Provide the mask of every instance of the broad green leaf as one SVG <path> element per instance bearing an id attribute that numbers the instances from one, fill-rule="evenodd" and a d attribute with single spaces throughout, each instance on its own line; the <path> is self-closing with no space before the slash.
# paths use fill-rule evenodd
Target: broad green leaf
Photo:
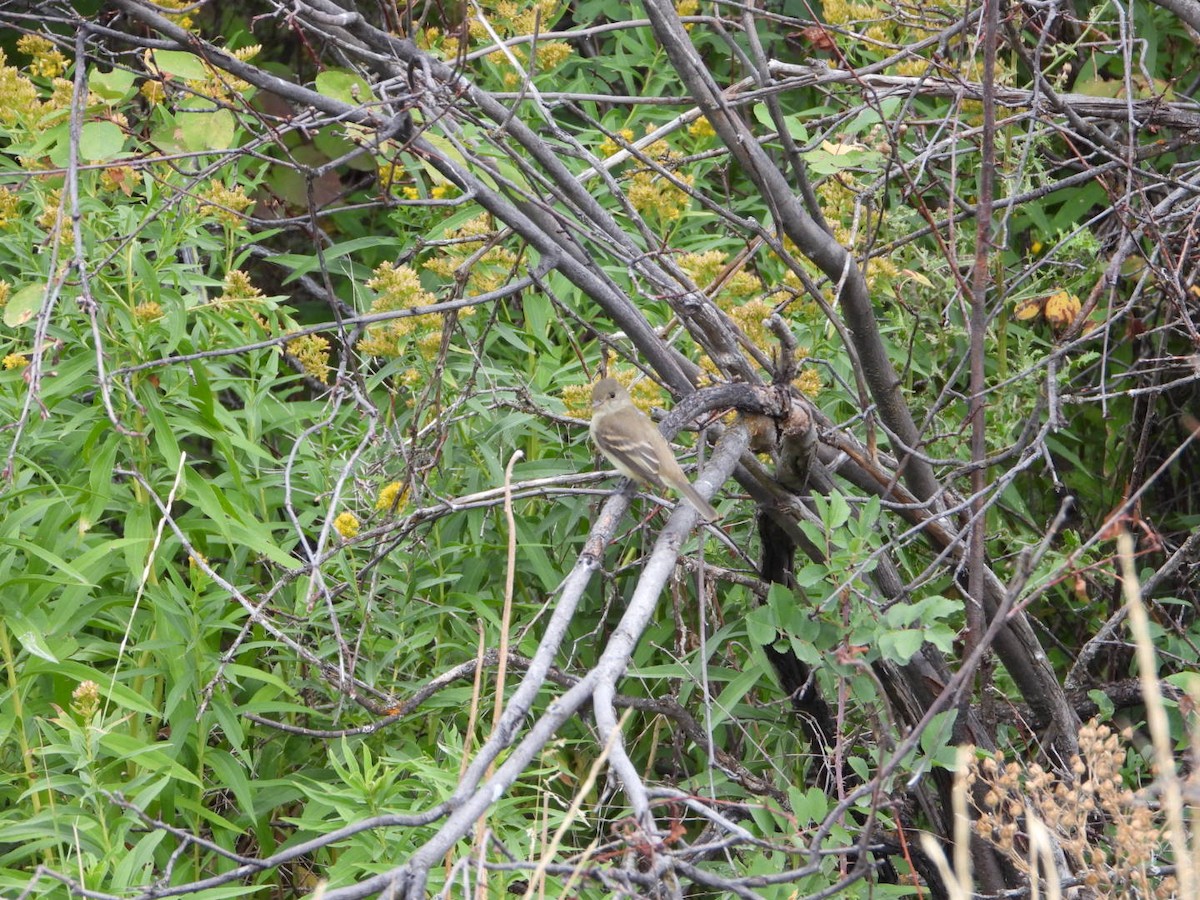
<path id="1" fill-rule="evenodd" d="M 205 80 L 209 75 L 209 70 L 206 64 L 194 54 L 183 51 L 155 50 L 152 54 L 154 65 L 164 73 L 188 81 Z"/>
<path id="2" fill-rule="evenodd" d="M 902 665 L 907 664 L 920 649 L 925 640 L 924 633 L 916 630 L 902 630 L 898 631 L 886 631 L 878 635 L 878 648 L 884 658 Z"/>
<path id="3" fill-rule="evenodd" d="M 84 123 L 82 127 L 79 145 L 79 155 L 86 162 L 103 162 L 116 158 L 122 151 L 126 136 L 115 123 L 106 121 Z"/>
<path id="4" fill-rule="evenodd" d="M 356 106 L 376 100 L 369 83 L 358 74 L 346 70 L 336 69 L 328 69 L 316 75 L 315 84 L 317 92 L 325 96 Z"/>
<path id="5" fill-rule="evenodd" d="M 957 717 L 957 710 L 950 709 L 935 716 L 921 734 L 920 739 L 921 751 L 936 765 L 953 770 L 956 764 L 956 748 L 949 744 L 954 723 Z"/>
<path id="6" fill-rule="evenodd" d="M 801 154 L 813 172 L 820 175 L 834 175 L 844 170 L 853 168 L 870 169 L 877 167 L 883 160 L 883 155 L 860 144 L 833 143 L 824 140 L 819 148 Z"/>
<path id="7" fill-rule="evenodd" d="M 809 133 L 803 124 L 803 117 L 799 115 L 785 115 L 783 119 L 787 132 L 794 141 L 800 144 L 807 144 L 810 139 Z M 770 111 L 765 104 L 755 104 L 753 108 L 753 115 L 758 122 L 765 127 L 771 129 L 775 129 L 775 123 L 771 116 Z"/>
<path id="8" fill-rule="evenodd" d="M 89 74 L 88 83 L 88 89 L 106 102 L 115 103 L 124 99 L 131 93 L 135 77 L 133 71 L 115 68 L 106 73 L 93 71 Z"/>
<path id="9" fill-rule="evenodd" d="M 47 285 L 44 281 L 28 285 L 11 295 L 4 309 L 3 321 L 6 325 L 13 328 L 21 326 L 34 318 L 41 306 L 46 294 Z"/>
<path id="10" fill-rule="evenodd" d="M 766 646 L 774 643 L 778 632 L 769 610 L 764 607 L 760 607 L 750 611 L 746 618 L 747 634 L 750 640 L 761 646 Z"/>
<path id="11" fill-rule="evenodd" d="M 209 112 L 184 111 L 177 115 L 178 133 L 185 148 L 192 151 L 224 150 L 233 146 L 236 124 L 232 111 L 225 109 L 219 109 Z"/>

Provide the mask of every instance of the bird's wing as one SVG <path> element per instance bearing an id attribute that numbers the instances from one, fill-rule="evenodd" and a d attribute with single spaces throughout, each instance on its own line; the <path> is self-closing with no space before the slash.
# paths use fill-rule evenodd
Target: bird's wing
<path id="1" fill-rule="evenodd" d="M 601 450 L 611 459 L 618 460 L 627 470 L 624 474 L 642 481 L 661 486 L 660 472 L 661 462 L 660 450 L 656 442 L 626 437 L 625 433 L 614 436 L 609 433 L 610 429 L 605 429 L 603 433 L 597 433 L 594 437 Z M 666 443 L 655 429 L 653 434 L 661 442 Z M 627 433 L 633 429 L 618 429 Z M 625 412 L 616 414 L 624 417 Z"/>

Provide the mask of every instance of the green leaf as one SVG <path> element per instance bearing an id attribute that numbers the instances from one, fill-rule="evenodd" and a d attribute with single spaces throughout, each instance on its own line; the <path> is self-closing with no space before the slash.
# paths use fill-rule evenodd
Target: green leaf
<path id="1" fill-rule="evenodd" d="M 179 781 L 183 781 L 196 787 L 201 787 L 202 783 L 197 776 L 174 760 L 163 748 L 171 749 L 169 744 L 148 743 L 136 737 L 110 730 L 101 737 L 101 745 L 118 757 L 146 770 L 167 774 Z"/>
<path id="2" fill-rule="evenodd" d="M 29 629 L 16 632 L 16 637 L 26 651 L 48 662 L 55 663 L 59 662 L 58 658 L 46 643 L 42 635 L 34 630 Z"/>
<path id="3" fill-rule="evenodd" d="M 714 705 L 711 724 L 715 727 L 729 718 L 733 713 L 736 706 L 741 700 L 760 680 L 762 673 L 755 669 L 749 669 L 740 673 L 731 680 L 722 691 Z"/>
<path id="4" fill-rule="evenodd" d="M 135 76 L 133 72 L 125 69 L 115 68 L 106 73 L 95 71 L 89 72 L 88 89 L 102 100 L 108 103 L 116 103 L 128 97 L 132 91 Z"/>
<path id="5" fill-rule="evenodd" d="M 825 518 L 825 525 L 831 531 L 841 528 L 849 519 L 851 511 L 848 503 L 843 495 L 837 491 L 832 491 L 829 496 L 828 514 Z"/>
<path id="6" fill-rule="evenodd" d="M 1115 711 L 1115 706 L 1112 700 L 1104 691 L 1098 690 L 1092 690 L 1088 692 L 1088 697 L 1096 704 L 1098 711 L 1096 715 L 1099 721 L 1110 721 Z M 1189 673 L 1194 675 L 1197 673 Z"/>
<path id="7" fill-rule="evenodd" d="M 90 580 L 81 573 L 77 571 L 64 559 L 43 546 L 23 539 L 0 537 L 0 547 L 7 546 L 19 549 L 28 555 L 40 559 L 45 562 L 54 573 L 63 575 L 79 584 L 93 586 Z"/>
<path id="8" fill-rule="evenodd" d="M 247 776 L 245 767 L 236 757 L 224 750 L 217 748 L 208 748 L 205 753 L 205 761 L 212 770 L 216 783 L 233 792 L 243 813 L 248 816 L 253 815 L 255 804 L 253 787 Z"/>
<path id="9" fill-rule="evenodd" d="M 151 717 L 157 716 L 158 710 L 144 697 L 139 693 L 120 681 L 113 682 L 111 675 L 100 672 L 85 664 L 74 661 L 68 658 L 64 658 L 55 663 L 30 661 L 26 668 L 25 675 L 52 675 L 57 678 L 69 679 L 77 684 L 86 681 L 92 681 L 97 684 L 102 695 L 108 698 L 119 707 Z"/>
<path id="10" fill-rule="evenodd" d="M 188 81 L 203 80 L 209 77 L 209 70 L 206 64 L 195 55 L 189 52 L 181 51 L 157 50 L 152 52 L 153 64 L 163 73 Z"/>
<path id="11" fill-rule="evenodd" d="M 225 109 L 218 109 L 211 112 L 182 112 L 177 116 L 178 134 L 185 148 L 191 151 L 207 151 L 228 149 L 233 146 L 236 124 L 232 111 Z"/>
<path id="12" fill-rule="evenodd" d="M 30 321 L 36 314 L 40 308 L 46 294 L 47 286 L 46 282 L 38 282 L 26 286 L 10 296 L 4 310 L 3 320 L 7 326 L 16 328 Z"/>
<path id="13" fill-rule="evenodd" d="M 794 636 L 789 637 L 789 646 L 792 651 L 799 660 L 813 666 L 819 665 L 822 660 L 822 656 L 821 651 L 811 642 Z"/>
<path id="14" fill-rule="evenodd" d="M 950 709 L 935 716 L 921 734 L 920 745 L 923 752 L 932 764 L 953 771 L 956 765 L 956 748 L 949 743 L 953 728 L 957 715 L 957 710 Z"/>
<path id="15" fill-rule="evenodd" d="M 913 630 L 901 630 L 899 631 L 886 631 L 878 635 L 878 647 L 884 658 L 902 665 L 907 664 L 919 651 L 925 640 L 924 632 Z"/>
<path id="16" fill-rule="evenodd" d="M 764 607 L 760 607 L 750 611 L 746 618 L 747 635 L 751 641 L 760 646 L 767 646 L 775 642 L 778 632 L 771 611 Z"/>
<path id="17" fill-rule="evenodd" d="M 350 105 L 357 106 L 377 100 L 368 82 L 358 74 L 347 70 L 337 69 L 328 69 L 316 75 L 315 84 L 317 92 L 323 95 Z"/>
<path id="18" fill-rule="evenodd" d="M 79 157 L 88 162 L 101 162 L 113 159 L 121 153 L 125 140 L 125 135 L 115 123 L 106 121 L 84 123 L 82 127 L 79 144 Z"/>
<path id="19" fill-rule="evenodd" d="M 826 566 L 815 563 L 808 563 L 795 573 L 796 582 L 800 587 L 809 588 L 825 582 L 830 578 L 829 570 Z"/>
<path id="20" fill-rule="evenodd" d="M 801 144 L 807 144 L 810 139 L 809 133 L 803 124 L 804 115 L 785 115 L 783 119 L 786 130 L 793 140 Z M 753 115 L 758 122 L 765 127 L 774 130 L 776 125 L 766 104 L 755 104 L 753 108 Z"/>
<path id="21" fill-rule="evenodd" d="M 788 796 L 796 821 L 797 826 L 802 829 L 820 822 L 826 817 L 829 807 L 829 798 L 820 788 L 814 787 L 804 790 L 792 785 L 788 790 Z"/>
<path id="22" fill-rule="evenodd" d="M 808 164 L 813 173 L 820 175 L 834 175 L 842 171 L 853 168 L 860 169 L 874 169 L 884 160 L 881 153 L 857 145 L 835 144 L 825 141 L 821 147 L 801 154 Z"/>

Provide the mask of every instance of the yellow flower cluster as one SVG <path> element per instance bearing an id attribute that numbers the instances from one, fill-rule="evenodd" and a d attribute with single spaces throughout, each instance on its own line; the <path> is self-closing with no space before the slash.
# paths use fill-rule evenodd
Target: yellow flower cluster
<path id="1" fill-rule="evenodd" d="M 134 319 L 141 323 L 147 323 L 159 319 L 164 314 L 161 305 L 154 301 L 147 301 L 136 305 L 133 308 Z"/>
<path id="2" fill-rule="evenodd" d="M 826 0 L 822 5 L 826 23 L 833 25 L 859 26 L 863 23 L 871 23 L 861 34 L 869 40 L 879 42 L 886 41 L 895 37 L 894 33 L 895 29 L 885 18 L 889 14 L 875 4 L 864 2 L 854 2 L 846 0 Z"/>
<path id="3" fill-rule="evenodd" d="M 296 358 L 304 372 L 311 377 L 322 383 L 328 383 L 329 373 L 329 344 L 328 340 L 317 335 L 305 335 L 289 341 L 285 344 L 287 352 Z"/>
<path id="4" fill-rule="evenodd" d="M 607 158 L 614 155 L 624 149 L 624 144 L 630 144 L 634 141 L 635 137 L 634 131 L 629 128 L 622 128 L 617 133 L 622 140 L 622 143 L 618 143 L 614 138 L 607 137 L 601 142 L 599 154 L 601 158 Z"/>
<path id="5" fill-rule="evenodd" d="M 206 64 L 207 76 L 201 79 L 186 80 L 186 88 L 198 96 L 210 98 L 218 102 L 228 102 L 237 97 L 245 96 L 252 90 L 249 83 Z M 233 57 L 243 62 L 249 61 L 261 51 L 261 45 L 250 45 L 245 47 L 228 51 Z"/>
<path id="6" fill-rule="evenodd" d="M 727 278 L 714 299 L 717 304 L 755 345 L 761 348 L 767 347 L 776 339 L 765 323 L 774 312 L 774 307 L 760 278 L 752 272 L 742 269 Z M 678 258 L 678 264 L 701 289 L 709 288 L 723 275 L 729 263 L 728 255 L 718 249 L 700 253 L 684 254 Z M 820 389 L 819 378 L 815 371 L 808 371 L 797 379 L 796 386 L 809 396 L 816 396 Z M 715 375 L 718 371 L 710 359 L 705 358 L 700 362 L 705 371 Z M 809 355 L 807 348 L 797 348 L 797 356 L 802 359 Z"/>
<path id="7" fill-rule="evenodd" d="M 763 347 L 772 338 L 762 322 L 772 314 L 772 305 L 765 299 L 765 289 L 760 278 L 743 268 L 728 278 L 713 299 L 757 346 Z M 707 289 L 720 278 L 729 262 L 728 255 L 718 249 L 701 253 L 685 254 L 678 261 L 681 267 L 701 289 Z"/>
<path id="8" fill-rule="evenodd" d="M 223 224 L 231 228 L 240 227 L 243 222 L 242 214 L 255 202 L 246 195 L 244 189 L 239 185 L 229 189 L 219 179 L 212 179 L 205 190 L 197 195 L 203 210 L 211 210 L 211 214 Z"/>
<path id="9" fill-rule="evenodd" d="M 690 135 L 697 139 L 704 140 L 715 136 L 715 130 L 711 123 L 706 117 L 702 115 L 691 124 L 688 129 Z"/>
<path id="10" fill-rule="evenodd" d="M 558 67 L 573 55 L 573 49 L 571 45 L 565 42 L 557 41 L 551 41 L 544 43 L 539 43 L 537 51 L 537 66 L 539 71 L 547 71 Z"/>
<path id="11" fill-rule="evenodd" d="M 43 106 L 44 111 L 67 109 L 71 105 L 74 95 L 74 83 L 66 78 L 54 78 L 51 82 L 51 92 L 50 96 Z M 98 102 L 97 96 L 89 91 L 87 105 L 92 106 Z"/>
<path id="12" fill-rule="evenodd" d="M 80 683 L 72 693 L 72 709 L 85 724 L 90 723 L 100 709 L 100 690 L 96 682 L 88 679 Z"/>
<path id="13" fill-rule="evenodd" d="M 926 74 L 932 65 L 931 61 L 923 57 L 918 57 L 914 56 L 903 60 L 895 64 L 892 68 L 895 74 L 905 77 L 920 77 Z"/>
<path id="14" fill-rule="evenodd" d="M 436 302 L 436 298 L 422 287 L 417 273 L 409 266 L 384 263 L 375 269 L 373 277 L 366 283 L 368 287 L 380 294 L 371 311 L 378 312 L 432 305 Z"/>
<path id="15" fill-rule="evenodd" d="M 684 254 L 676 258 L 677 263 L 698 286 L 704 288 L 711 284 L 718 278 L 728 261 L 728 255 L 723 251 L 714 249 L 708 251 Z"/>
<path id="16" fill-rule="evenodd" d="M 139 91 L 151 106 L 155 106 L 163 102 L 166 97 L 165 89 L 163 83 L 157 80 L 149 79 L 142 83 Z"/>
<path id="17" fill-rule="evenodd" d="M 156 0 L 156 6 L 158 6 L 170 16 L 176 19 L 176 23 L 181 27 L 185 29 L 189 29 L 193 26 L 193 21 L 187 13 L 170 12 L 170 10 L 178 10 L 188 7 L 195 7 L 194 0 Z"/>
<path id="18" fill-rule="evenodd" d="M 42 211 L 35 221 L 41 227 L 47 231 L 53 230 L 59 220 L 63 202 L 61 189 L 57 188 L 49 191 Z"/>
<path id="19" fill-rule="evenodd" d="M 377 166 L 377 177 L 381 190 L 386 191 L 395 190 L 398 183 L 404 179 L 406 175 L 405 167 L 393 158 L 381 158 Z"/>
<path id="20" fill-rule="evenodd" d="M 437 54 L 441 58 L 445 60 L 452 60 L 458 57 L 461 47 L 461 43 L 457 35 L 451 34 L 443 35 L 441 29 L 435 26 L 430 26 L 417 34 L 416 42 L 421 48 Z"/>
<path id="21" fill-rule="evenodd" d="M 677 259 L 679 265 L 700 288 L 707 289 L 721 276 L 729 262 L 728 254 L 719 250 L 712 250 L 699 253 L 684 254 Z M 716 299 L 718 303 L 735 303 L 761 294 L 765 291 L 761 279 L 752 273 L 742 269 L 726 280 Z"/>
<path id="22" fill-rule="evenodd" d="M 532 3 L 518 3 L 511 0 L 501 0 L 492 6 L 493 18 L 493 26 L 501 36 L 530 35 L 534 33 L 535 27 L 542 32 L 547 31 L 547 24 L 559 6 L 558 0 L 536 0 Z"/>
<path id="23" fill-rule="evenodd" d="M 820 393 L 821 388 L 820 377 L 816 370 L 812 368 L 808 368 L 797 377 L 793 383 L 797 389 L 806 395 L 815 399 Z"/>
<path id="24" fill-rule="evenodd" d="M 901 275 L 901 270 L 890 258 L 882 256 L 870 257 L 867 263 L 865 276 L 869 290 L 874 291 L 880 286 L 880 282 L 889 283 Z"/>
<path id="25" fill-rule="evenodd" d="M 542 34 L 549 31 L 562 7 L 560 0 L 501 0 L 483 3 L 483 11 L 493 31 L 502 38 Z M 414 36 L 418 45 L 437 54 L 444 60 L 456 59 L 462 49 L 459 34 L 444 33 L 440 27 L 430 25 Z M 539 43 L 537 51 L 537 67 L 540 72 L 555 68 L 571 56 L 573 52 L 571 45 L 561 42 Z M 469 41 L 492 41 L 492 37 L 484 23 L 473 14 L 466 22 Z M 514 47 L 509 50 L 520 63 L 527 58 L 523 50 Z M 523 74 L 510 72 L 505 75 L 506 82 L 520 80 Z M 491 53 L 501 53 L 500 49 L 493 49 Z"/>
<path id="26" fill-rule="evenodd" d="M 609 370 L 608 377 L 614 378 L 629 391 L 635 405 L 644 412 L 648 413 L 653 407 L 662 403 L 663 391 L 655 382 L 648 378 L 643 377 L 635 383 L 641 373 L 633 369 Z M 562 397 L 568 413 L 578 418 L 590 419 L 592 414 L 591 401 L 592 384 L 578 385 L 565 386 L 562 391 Z"/>
<path id="27" fill-rule="evenodd" d="M 632 206 L 643 216 L 655 219 L 664 226 L 680 218 L 690 206 L 691 198 L 686 191 L 655 170 L 644 168 L 620 177 L 628 183 L 626 194 Z M 681 155 L 671 150 L 666 141 L 658 140 L 644 149 L 642 153 L 654 160 L 664 169 L 674 172 L 674 178 L 690 188 L 694 183 L 694 175 L 676 172 Z M 601 144 L 601 155 L 610 156 L 621 148 L 615 141 L 607 139 Z M 622 129 L 619 133 L 622 138 L 632 142 L 633 134 L 627 129 Z M 647 126 L 648 131 L 655 129 L 652 124 Z"/>
<path id="28" fill-rule="evenodd" d="M 535 73 L 542 73 L 553 69 L 565 62 L 573 53 L 572 47 L 564 42 L 546 42 L 537 44 L 536 66 Z M 513 90 L 524 81 L 528 68 L 528 51 L 520 47 L 513 47 L 508 50 L 518 65 L 516 71 L 510 68 L 504 75 L 505 86 Z"/>
<path id="29" fill-rule="evenodd" d="M 0 49 L 0 122 L 7 124 L 21 122 L 28 127 L 33 127 L 40 118 L 43 110 L 35 85 L 15 67 L 6 65 L 6 55 Z"/>
<path id="30" fill-rule="evenodd" d="M 224 308 L 224 313 L 227 317 L 244 319 L 245 325 L 255 324 L 265 332 L 270 332 L 271 328 L 266 319 L 252 309 L 243 308 L 258 303 L 266 303 L 269 299 L 250 280 L 249 276 L 241 270 L 230 270 L 223 281 L 223 293 L 215 299 L 215 305 Z M 144 311 L 148 319 L 152 310 L 148 309 Z"/>
<path id="31" fill-rule="evenodd" d="M 31 57 L 31 62 L 28 69 L 33 77 L 54 78 L 66 70 L 67 62 L 66 58 L 55 46 L 50 40 L 40 35 L 28 34 L 21 37 L 17 43 L 17 50 Z"/>
<path id="32" fill-rule="evenodd" d="M 432 305 L 437 302 L 435 296 L 421 286 L 419 274 L 410 267 L 385 263 L 378 266 L 366 286 L 379 294 L 372 304 L 371 313 L 378 313 L 409 309 Z M 441 317 L 438 313 L 401 318 L 369 326 L 366 337 L 357 344 L 360 351 L 370 356 L 400 357 L 410 342 L 406 339 L 415 331 L 426 332 L 440 325 Z"/>
<path id="33" fill-rule="evenodd" d="M 16 223 L 19 206 L 19 200 L 17 192 L 6 188 L 0 188 L 0 229 L 5 229 Z"/>
<path id="34" fill-rule="evenodd" d="M 244 301 L 256 301 L 263 298 L 262 291 L 252 284 L 247 273 L 236 269 L 228 272 L 223 282 L 223 293 L 218 299 L 218 303 L 230 303 Z"/>
<path id="35" fill-rule="evenodd" d="M 25 355 L 17 353 L 7 354 L 3 359 L 2 365 L 5 370 L 10 370 L 22 368 L 29 365 L 29 360 Z"/>
<path id="36" fill-rule="evenodd" d="M 442 235 L 448 246 L 438 254 L 423 263 L 423 268 L 447 279 L 460 280 L 465 266 L 469 266 L 464 292 L 466 296 L 476 296 L 499 288 L 511 277 L 520 259 L 512 250 L 496 244 L 480 254 L 486 240 L 494 236 L 495 230 L 490 214 L 484 213 L 468 221 L 458 228 L 445 230 Z M 473 307 L 460 311 L 461 317 L 474 314 Z"/>
<path id="37" fill-rule="evenodd" d="M 396 481 L 388 484 L 381 488 L 377 497 L 375 508 L 378 511 L 400 510 L 406 505 L 409 494 L 408 489 L 400 482 Z"/>
<path id="38" fill-rule="evenodd" d="M 767 347 L 773 338 L 772 334 L 765 323 L 773 311 L 773 306 L 764 297 L 758 297 L 728 308 L 727 312 L 733 321 L 756 347 L 763 348 Z"/>
<path id="39" fill-rule="evenodd" d="M 360 530 L 360 523 L 357 517 L 349 512 L 343 512 L 336 517 L 333 524 L 335 529 L 344 540 L 349 540 L 357 536 Z"/>

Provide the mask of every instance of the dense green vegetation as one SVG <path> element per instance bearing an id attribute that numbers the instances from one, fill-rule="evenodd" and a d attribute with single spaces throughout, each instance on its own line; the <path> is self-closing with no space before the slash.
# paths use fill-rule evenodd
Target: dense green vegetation
<path id="1" fill-rule="evenodd" d="M 1108 897 L 1197 896 L 1188 772 L 1200 641 L 1197 606 L 1200 330 L 1198 27 L 1195 4 L 787 4 L 532 2 L 429 4 L 108 2 L 0 4 L 0 469 L 0 893 L 4 896 L 396 896 L 951 897 L 1080 884 Z M 678 408 L 665 425 L 722 519 L 699 529 L 689 506 L 622 493 L 586 440 L 590 384 L 616 376 L 646 410 Z"/>

